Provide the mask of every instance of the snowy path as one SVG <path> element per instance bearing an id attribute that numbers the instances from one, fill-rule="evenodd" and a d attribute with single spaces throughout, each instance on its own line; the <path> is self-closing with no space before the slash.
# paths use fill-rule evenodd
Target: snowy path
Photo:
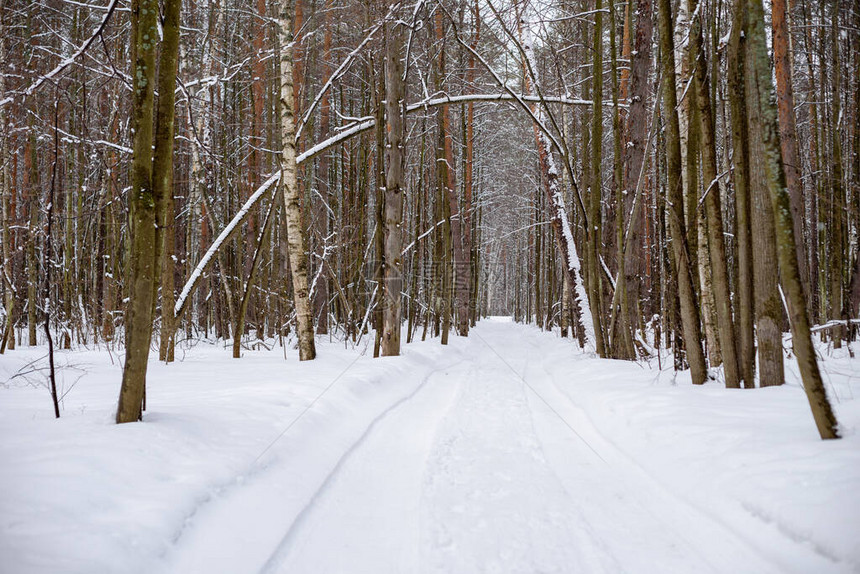
<path id="1" fill-rule="evenodd" d="M 542 368 L 536 343 L 519 341 L 504 324 L 479 327 L 465 345 L 462 362 L 433 374 L 415 394 L 375 421 L 292 524 L 262 568 L 262 573 L 499 572 L 780 572 L 750 548 L 738 536 L 671 495 L 612 448 L 553 385 L 551 376 Z"/>
<path id="2" fill-rule="evenodd" d="M 39 356 L 40 350 L 20 351 L 0 363 L 0 412 L 0 518 L 0 574 L 185 573 L 338 574 L 613 573 L 837 574 L 860 573 L 860 378 L 860 360 L 834 356 L 823 364 L 847 438 L 825 443 L 819 440 L 791 362 L 789 384 L 776 388 L 734 392 L 715 382 L 694 388 L 686 375 L 642 363 L 602 360 L 578 351 L 571 341 L 518 323 L 484 320 L 465 338 L 453 336 L 447 348 L 434 339 L 405 345 L 401 357 L 372 359 L 364 341 L 358 347 L 320 339 L 320 359 L 298 363 L 293 349 L 249 352 L 237 362 L 220 345 L 200 345 L 174 365 L 152 362 L 148 392 L 151 403 L 143 424 L 113 425 L 119 367 L 106 352 L 59 352 L 66 390 L 62 419 L 54 421 L 41 386 L 11 376 Z"/>

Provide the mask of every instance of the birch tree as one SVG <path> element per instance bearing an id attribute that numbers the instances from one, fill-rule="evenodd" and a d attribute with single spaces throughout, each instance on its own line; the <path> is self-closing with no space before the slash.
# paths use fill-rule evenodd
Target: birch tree
<path id="1" fill-rule="evenodd" d="M 295 306 L 300 360 L 313 360 L 316 354 L 311 303 L 309 299 L 308 268 L 306 249 L 307 242 L 306 233 L 302 223 L 302 208 L 297 179 L 294 99 L 293 52 L 292 36 L 293 0 L 281 0 L 279 17 L 281 138 L 283 147 L 280 160 L 281 178 L 287 223 L 287 236 L 289 247 L 289 255 Z"/>

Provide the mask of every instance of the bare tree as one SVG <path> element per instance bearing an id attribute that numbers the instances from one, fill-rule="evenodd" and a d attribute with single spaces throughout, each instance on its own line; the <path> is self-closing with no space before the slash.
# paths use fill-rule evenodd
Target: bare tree
<path id="1" fill-rule="evenodd" d="M 282 0 L 280 6 L 279 24 L 280 56 L 280 72 L 281 140 L 283 147 L 280 163 L 281 167 L 281 184 L 283 191 L 287 222 L 287 233 L 296 315 L 300 360 L 312 360 L 316 357 L 312 312 L 309 296 L 306 247 L 306 232 L 302 222 L 301 204 L 297 180 L 293 78 L 292 28 L 293 0 Z"/>
<path id="2" fill-rule="evenodd" d="M 383 295 L 383 315 L 381 351 L 383 356 L 400 355 L 401 311 L 401 294 L 403 282 L 402 236 L 405 145 L 405 79 L 403 60 L 403 25 L 392 23 L 386 25 L 387 31 L 385 64 L 386 76 L 387 164 L 385 195 L 385 241 Z"/>

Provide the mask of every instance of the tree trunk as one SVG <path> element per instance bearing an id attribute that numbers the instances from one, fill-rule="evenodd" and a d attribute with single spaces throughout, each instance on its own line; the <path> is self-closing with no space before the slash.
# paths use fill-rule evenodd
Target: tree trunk
<path id="1" fill-rule="evenodd" d="M 376 159 L 374 216 L 375 220 L 374 245 L 376 265 L 373 272 L 376 289 L 381 301 L 383 292 L 385 256 L 384 231 L 385 224 L 384 203 L 385 199 L 384 192 L 385 170 L 384 162 L 385 152 L 385 126 L 384 119 L 385 109 L 384 104 L 385 80 L 384 65 L 382 65 L 378 79 L 374 70 L 373 77 L 377 85 L 375 90 L 376 102 L 376 142 Z M 383 326 L 383 304 L 378 302 L 373 313 L 373 323 L 375 331 L 374 348 L 374 358 L 379 357 L 381 349 Z"/>
<path id="2" fill-rule="evenodd" d="M 12 217 L 11 208 L 13 188 L 11 184 L 9 165 L 10 161 L 8 146 L 7 119 L 5 107 L 0 109 L 0 216 L 2 216 L 2 235 L 0 239 L 2 243 L 2 260 L 0 286 L 4 294 L 4 305 L 6 316 L 5 325 L 0 325 L 0 354 L 4 353 L 6 348 L 14 349 L 14 311 L 15 297 L 14 274 L 12 268 L 12 249 L 10 244 L 11 238 L 10 228 L 12 224 Z M 5 21 L 6 5 L 5 0 L 0 0 L 0 61 L 5 61 L 6 56 L 5 43 Z M 6 97 L 5 75 L 0 74 L 0 97 Z"/>
<path id="3" fill-rule="evenodd" d="M 129 300 L 125 315 L 126 338 L 126 356 L 116 418 L 117 424 L 141 420 L 144 396 L 149 347 L 151 341 L 153 300 L 155 293 L 156 208 L 152 183 L 153 155 L 152 157 L 156 40 L 158 36 L 157 24 L 158 0 L 134 0 L 131 11 L 138 17 L 137 26 L 132 28 L 132 44 L 135 48 L 132 121 L 134 127 L 133 142 L 133 156 L 130 176 L 132 188 L 130 198 L 131 225 L 130 278 Z"/>
<path id="4" fill-rule="evenodd" d="M 469 301 L 469 261 L 463 238 L 464 222 L 461 215 L 456 183 L 456 169 L 453 153 L 453 140 L 450 122 L 450 105 L 444 105 L 440 111 L 441 117 L 441 128 L 443 132 L 444 160 L 447 165 L 445 185 L 450 214 L 449 224 L 451 232 L 450 241 L 452 245 L 452 270 L 453 292 L 457 315 L 456 320 L 457 330 L 462 337 L 468 335 L 469 323 L 468 305 Z M 441 44 L 438 58 L 439 66 L 439 87 L 444 90 L 446 86 L 446 67 L 445 34 L 442 11 L 438 10 L 435 15 L 436 38 Z"/>
<path id="5" fill-rule="evenodd" d="M 848 252 L 845 246 L 845 228 L 846 202 L 843 184 L 844 172 L 843 167 L 841 133 L 842 110 L 841 103 L 841 67 L 839 53 L 839 31 L 838 24 L 840 0 L 833 0 L 832 29 L 832 57 L 831 75 L 833 84 L 832 89 L 832 106 L 830 130 L 832 166 L 832 225 L 830 246 L 831 250 L 830 263 L 830 318 L 836 320 L 843 319 L 843 269 L 845 261 L 844 255 Z M 833 348 L 841 348 L 844 328 L 831 328 Z"/>
<path id="6" fill-rule="evenodd" d="M 639 189 L 639 194 L 644 195 L 644 190 L 640 189 L 640 181 L 647 185 L 643 167 L 645 163 L 649 121 L 648 99 L 651 92 L 649 81 L 653 27 L 653 0 L 636 0 L 636 19 L 635 48 L 632 54 L 630 90 L 631 96 L 627 113 L 626 134 L 623 162 L 624 168 L 625 214 L 632 214 L 629 222 L 630 230 L 626 244 L 625 269 L 628 285 L 629 314 L 633 317 L 637 316 L 638 301 L 644 296 L 643 279 L 646 269 L 644 251 L 642 247 L 643 237 L 648 235 L 645 215 L 647 208 L 646 203 L 641 197 L 637 200 L 635 191 Z M 637 207 L 633 211 L 634 201 Z"/>
<path id="7" fill-rule="evenodd" d="M 624 244 L 624 234 L 625 220 L 624 199 L 621 133 L 621 120 L 619 110 L 619 78 L 616 48 L 616 14 L 614 3 L 610 3 L 610 28 L 613 116 L 613 181 L 616 197 L 616 258 L 617 272 L 616 287 L 613 301 L 618 300 L 618 306 L 613 302 L 611 313 L 615 313 L 618 308 L 618 319 L 610 324 L 611 341 L 613 356 L 622 359 L 631 359 L 635 358 L 631 334 L 628 301 L 627 275 L 625 271 Z"/>
<path id="8" fill-rule="evenodd" d="M 385 193 L 385 243 L 383 289 L 382 297 L 383 315 L 381 351 L 383 356 L 400 355 L 401 309 L 401 295 L 403 279 L 402 243 L 403 204 L 405 149 L 405 84 L 403 60 L 403 26 L 398 23 L 388 23 L 387 30 L 385 67 L 386 75 L 387 143 L 386 148 L 388 156 Z"/>
<path id="9" fill-rule="evenodd" d="M 281 158 L 281 183 L 284 195 L 285 212 L 287 223 L 287 238 L 295 304 L 300 360 L 313 360 L 316 355 L 314 336 L 312 311 L 309 299 L 308 280 L 308 267 L 306 251 L 306 232 L 302 224 L 302 209 L 297 177 L 294 102 L 293 85 L 292 32 L 293 0 L 281 0 L 279 24 L 280 64 L 281 135 L 283 148 Z"/>
<path id="10" fill-rule="evenodd" d="M 323 246 L 318 256 L 319 272 L 315 281 L 316 285 L 313 300 L 314 314 L 317 318 L 317 334 L 328 334 L 329 302 L 329 286 L 326 268 L 331 268 L 326 249 L 329 233 L 329 211 L 326 204 L 332 200 L 330 170 L 330 161 L 331 151 L 325 151 L 320 156 L 316 177 L 316 187 L 322 199 L 311 201 L 311 217 L 316 224 L 318 241 L 311 240 L 314 251 Z M 329 82 L 332 74 L 331 57 L 333 0 L 324 0 L 324 26 L 322 60 L 323 71 L 321 80 L 323 85 Z M 322 96 L 320 107 L 319 139 L 325 139 L 330 135 L 331 113 L 330 87 Z M 316 243 L 315 249 L 312 243 Z"/>
<path id="11" fill-rule="evenodd" d="M 602 325 L 603 313 L 600 265 L 599 259 L 602 234 L 601 225 L 601 204 L 602 196 L 601 175 L 603 106 L 602 101 L 603 94 L 602 67 L 603 33 L 602 18 L 602 0 L 597 0 L 595 7 L 595 25 L 593 39 L 592 80 L 591 172 L 590 191 L 588 203 L 589 240 L 587 244 L 587 274 L 589 289 L 589 299 L 594 319 L 597 351 L 600 356 L 605 356 L 606 345 Z"/>
<path id="12" fill-rule="evenodd" d="M 161 279 L 162 303 L 162 320 L 159 359 L 172 361 L 172 349 L 175 332 L 174 311 L 174 224 L 173 169 L 175 114 L 175 92 L 179 45 L 179 33 L 181 0 L 169 0 L 164 3 L 163 35 L 158 70 L 158 100 L 152 171 L 153 177 L 152 182 L 156 213 L 155 275 L 157 284 Z M 153 304 L 154 309 L 158 289 L 154 289 Z"/>
<path id="13" fill-rule="evenodd" d="M 804 204 L 800 157 L 798 151 L 796 121 L 792 83 L 792 69 L 787 8 L 787 0 L 773 0 L 772 5 L 773 45 L 773 53 L 780 132 L 780 138 L 783 161 L 790 199 L 796 240 L 798 262 L 801 281 L 805 293 L 809 294 L 809 274 L 803 239 L 803 230 Z"/>
<path id="14" fill-rule="evenodd" d="M 750 62 L 754 71 L 752 93 L 758 96 L 755 100 L 762 122 L 762 141 L 764 149 L 765 168 L 776 223 L 778 255 L 782 285 L 788 302 L 794 350 L 796 354 L 804 388 L 820 435 L 822 439 L 839 438 L 838 425 L 827 396 L 817 363 L 806 311 L 806 302 L 799 275 L 790 199 L 787 190 L 779 140 L 778 119 L 764 27 L 764 12 L 762 0 L 748 0 L 749 30 L 749 48 Z"/>
<path id="15" fill-rule="evenodd" d="M 697 64 L 695 68 L 695 90 L 700 126 L 703 183 L 708 224 L 708 239 L 715 306 L 726 384 L 730 388 L 740 388 L 740 382 L 727 263 L 719 183 L 716 160 L 716 141 L 710 95 L 710 88 L 703 44 L 702 17 L 698 10 L 694 10 L 695 16 L 690 34 L 692 52 L 697 55 Z"/>
<path id="16" fill-rule="evenodd" d="M 677 110 L 677 95 L 675 89 L 674 40 L 672 34 L 672 14 L 669 0 L 658 0 L 658 27 L 660 39 L 662 85 L 661 86 L 664 114 L 667 123 L 666 140 L 668 191 L 669 210 L 667 214 L 672 235 L 672 247 L 676 272 L 684 340 L 693 384 L 703 384 L 708 377 L 701 342 L 698 307 L 693 286 L 684 219 L 682 171 L 680 143 L 680 131 Z"/>
<path id="17" fill-rule="evenodd" d="M 734 185 L 736 208 L 736 227 L 738 251 L 738 281 L 737 292 L 739 315 L 739 353 L 740 369 L 746 388 L 753 388 L 755 384 L 755 341 L 753 329 L 754 313 L 753 284 L 753 262 L 751 216 L 749 128 L 746 107 L 745 74 L 746 64 L 745 9 L 744 2 L 738 0 L 733 9 L 733 20 L 729 42 L 727 79 L 731 113 L 731 125 L 734 169 L 732 174 Z"/>
<path id="18" fill-rule="evenodd" d="M 755 319 L 758 348 L 759 377 L 761 386 L 783 385 L 784 377 L 782 338 L 783 308 L 778 286 L 779 274 L 774 215 L 770 200 L 764 162 L 765 152 L 762 143 L 762 120 L 753 101 L 749 107 L 750 180 L 754 298 Z M 754 79 L 749 77 L 747 97 L 754 98 L 758 96 L 752 90 Z"/>
<path id="19" fill-rule="evenodd" d="M 466 112 L 465 153 L 463 169 L 464 185 L 463 248 L 467 255 L 469 263 L 469 321 L 468 326 L 473 326 L 477 319 L 477 294 L 478 284 L 477 277 L 479 268 L 477 260 L 477 250 L 473 242 L 473 197 L 474 143 L 474 103 L 469 101 Z M 480 20 L 479 1 L 475 0 L 473 18 L 474 33 L 472 39 L 472 50 L 477 50 L 480 33 Z M 466 88 L 471 89 L 474 82 L 475 72 L 475 55 L 470 51 L 466 76 Z"/>
<path id="20" fill-rule="evenodd" d="M 28 339 L 29 346 L 37 346 L 37 306 L 38 264 L 36 254 L 36 229 L 38 224 L 39 196 L 41 188 L 36 148 L 37 142 L 32 120 L 28 118 L 29 134 L 25 156 L 25 168 L 28 173 L 27 199 L 28 221 L 26 247 Z"/>

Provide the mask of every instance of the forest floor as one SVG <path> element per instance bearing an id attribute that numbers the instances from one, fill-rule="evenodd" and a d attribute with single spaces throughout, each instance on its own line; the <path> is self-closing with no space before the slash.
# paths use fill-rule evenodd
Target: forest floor
<path id="1" fill-rule="evenodd" d="M 364 340 L 357 347 L 318 338 L 319 360 L 299 364 L 295 350 L 248 351 L 237 361 L 224 346 L 197 344 L 170 365 L 151 362 L 147 411 L 142 424 L 112 425 L 121 371 L 118 357 L 103 350 L 59 352 L 62 419 L 54 421 L 44 381 L 44 348 L 20 349 L 0 357 L 0 573 L 182 572 L 347 573 L 477 572 L 664 573 L 860 572 L 860 361 L 822 347 L 822 365 L 845 439 L 820 442 L 792 363 L 783 387 L 747 391 L 727 390 L 719 381 L 693 388 L 687 374 L 674 375 L 669 365 L 608 361 L 580 352 L 570 340 L 498 318 L 481 322 L 466 339 L 454 336 L 446 349 L 435 339 L 406 345 L 402 357 L 372 359 Z"/>

